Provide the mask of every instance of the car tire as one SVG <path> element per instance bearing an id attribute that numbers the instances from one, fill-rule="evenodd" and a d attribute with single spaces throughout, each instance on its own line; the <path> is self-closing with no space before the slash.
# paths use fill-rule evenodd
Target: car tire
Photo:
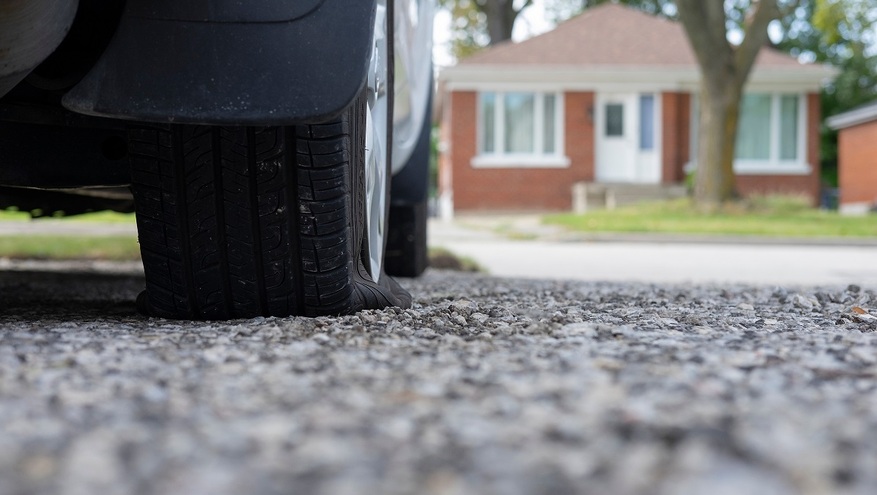
<path id="1" fill-rule="evenodd" d="M 427 110 L 417 142 L 411 156 L 400 173 L 393 177 L 391 189 L 393 193 L 390 211 L 388 236 L 385 265 L 388 274 L 400 277 L 416 277 L 422 274 L 428 266 L 427 224 L 428 220 L 428 193 L 431 134 L 431 112 Z M 428 110 L 432 101 L 431 97 L 427 100 Z"/>
<path id="2" fill-rule="evenodd" d="M 305 125 L 272 127 L 181 125 L 136 125 L 129 130 L 129 152 L 136 212 L 147 288 L 138 300 L 138 308 L 146 314 L 171 318 L 220 319 L 298 315 L 310 316 L 344 314 L 364 309 L 411 305 L 411 296 L 384 272 L 384 260 L 388 219 L 393 123 L 393 2 L 379 1 L 374 19 L 374 34 L 367 80 L 361 93 L 336 120 Z"/>
<path id="3" fill-rule="evenodd" d="M 366 98 L 360 97 L 340 119 L 328 123 L 291 127 L 234 127 L 179 125 L 134 127 L 129 133 L 137 223 L 147 288 L 138 300 L 138 308 L 147 315 L 183 319 L 223 319 L 299 315 L 309 316 L 347 314 L 366 308 L 409 307 L 411 296 L 383 272 L 374 277 L 369 272 L 369 246 L 365 217 L 365 170 L 363 163 Z"/>

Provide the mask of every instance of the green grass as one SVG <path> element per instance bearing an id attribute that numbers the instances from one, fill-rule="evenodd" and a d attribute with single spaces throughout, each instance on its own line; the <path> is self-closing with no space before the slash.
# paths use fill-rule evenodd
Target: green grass
<path id="1" fill-rule="evenodd" d="M 10 236 L 0 236 L 0 258 L 65 260 L 70 259 L 108 260 L 118 261 L 140 260 L 139 244 L 135 236 L 60 236 L 38 235 L 12 235 Z"/>
<path id="2" fill-rule="evenodd" d="M 39 221 L 50 218 L 53 220 L 62 220 L 66 222 L 115 223 L 135 223 L 135 218 L 133 213 L 119 213 L 111 211 L 101 211 L 97 212 L 89 213 L 67 217 L 43 217 L 32 220 Z M 0 221 L 30 221 L 32 216 L 27 212 L 10 209 L 8 210 L 0 210 Z"/>
<path id="3" fill-rule="evenodd" d="M 841 216 L 836 212 L 820 210 L 809 207 L 804 200 L 792 197 L 768 196 L 727 205 L 717 211 L 711 212 L 698 211 L 689 198 L 658 203 L 648 203 L 611 210 L 596 211 L 585 214 L 559 214 L 546 216 L 543 221 L 549 224 L 561 225 L 575 231 L 594 232 L 661 233 L 782 237 L 877 237 L 877 216 L 872 215 L 860 217 Z"/>
<path id="4" fill-rule="evenodd" d="M 41 259 L 64 260 L 74 259 L 105 260 L 140 260 L 139 247 L 136 236 L 88 236 L 62 235 L 64 236 L 16 234 L 12 235 L 0 236 L 0 257 L 20 259 Z M 67 217 L 45 217 L 32 219 L 29 213 L 12 209 L 0 210 L 0 222 L 39 222 L 49 220 L 76 223 L 99 223 L 108 224 L 134 223 L 134 214 L 126 214 L 109 211 L 103 211 Z"/>
<path id="5" fill-rule="evenodd" d="M 429 262 L 429 266 L 433 268 L 467 272 L 484 273 L 487 271 L 474 260 L 463 256 L 459 256 L 447 249 L 440 247 L 430 247 L 428 251 Z"/>

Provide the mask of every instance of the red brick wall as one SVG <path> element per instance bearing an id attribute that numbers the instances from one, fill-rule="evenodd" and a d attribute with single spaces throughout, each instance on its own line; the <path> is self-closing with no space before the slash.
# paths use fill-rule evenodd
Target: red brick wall
<path id="1" fill-rule="evenodd" d="M 591 182 L 595 180 L 595 136 L 593 118 L 595 110 L 595 96 L 593 92 L 567 92 L 564 97 L 565 101 L 564 117 L 565 125 L 565 154 L 571 159 L 572 182 L 583 181 Z"/>
<path id="2" fill-rule="evenodd" d="M 691 104 L 691 96 L 687 93 L 662 93 L 662 183 L 667 184 L 676 184 L 684 181 L 684 165 L 690 160 Z"/>
<path id="3" fill-rule="evenodd" d="M 812 169 L 809 175 L 737 175 L 737 192 L 744 196 L 752 194 L 802 194 L 811 198 L 811 203 L 815 206 L 819 205 L 820 189 L 820 159 L 819 152 L 820 144 L 819 129 L 821 117 L 821 111 L 819 95 L 811 92 L 807 97 L 807 162 Z"/>
<path id="4" fill-rule="evenodd" d="M 861 203 L 877 203 L 877 120 L 843 129 L 839 133 L 839 176 L 840 204 Z"/>
<path id="5" fill-rule="evenodd" d="M 594 131 L 592 117 L 595 102 L 593 92 L 571 92 L 565 94 L 564 124 L 565 153 L 571 162 L 569 168 L 473 168 L 471 162 L 477 153 L 477 93 L 470 91 L 451 92 L 443 110 L 442 140 L 451 146 L 440 158 L 442 188 L 452 186 L 454 207 L 456 211 L 571 210 L 571 189 L 573 182 L 594 181 Z M 818 204 L 820 187 L 819 148 L 820 105 L 818 94 L 807 94 L 808 145 L 807 162 L 813 168 L 809 175 L 737 175 L 737 189 L 741 195 L 774 193 L 805 194 L 811 198 L 814 205 Z M 662 98 L 662 170 L 664 183 L 681 183 L 684 179 L 684 166 L 690 159 L 691 94 L 683 93 L 663 93 Z"/>
<path id="6" fill-rule="evenodd" d="M 533 210 L 548 211 L 569 210 L 572 206 L 572 183 L 594 179 L 594 133 L 589 114 L 593 106 L 593 93 L 566 93 L 564 100 L 564 119 L 565 153 L 571 162 L 568 168 L 473 168 L 471 162 L 477 153 L 477 93 L 457 91 L 450 94 L 450 113 L 445 108 L 445 115 L 450 114 L 449 133 L 451 148 L 446 154 L 451 168 L 454 206 L 455 211 L 492 210 L 496 211 Z"/>
<path id="7" fill-rule="evenodd" d="M 450 94 L 445 94 L 441 101 L 441 115 L 439 127 L 439 146 L 437 187 L 439 196 L 442 197 L 451 194 L 453 190 L 452 173 L 453 175 L 453 166 L 452 155 L 454 146 L 451 140 L 453 136 L 452 131 L 452 108 Z"/>

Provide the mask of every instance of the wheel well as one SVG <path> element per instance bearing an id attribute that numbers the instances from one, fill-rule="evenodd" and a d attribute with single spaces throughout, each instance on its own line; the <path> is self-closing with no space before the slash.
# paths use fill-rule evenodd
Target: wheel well
<path id="1" fill-rule="evenodd" d="M 80 0 L 76 15 L 70 30 L 57 49 L 39 65 L 8 95 L 8 99 L 21 101 L 58 104 L 63 93 L 79 82 L 97 61 L 110 42 L 119 22 L 126 1 L 108 2 L 104 0 Z"/>

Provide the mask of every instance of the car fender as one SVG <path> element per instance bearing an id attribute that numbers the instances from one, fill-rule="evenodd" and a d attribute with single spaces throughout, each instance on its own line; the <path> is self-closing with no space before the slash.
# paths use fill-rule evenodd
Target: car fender
<path id="1" fill-rule="evenodd" d="M 78 4 L 77 0 L 28 0 L 30 1 L 7 2 L 0 3 L 0 98 L 13 88 L 58 47 L 68 32 L 76 14 Z"/>
<path id="2" fill-rule="evenodd" d="M 90 72 L 63 97 L 62 104 L 71 111 L 91 115 L 140 121 L 232 125 L 288 125 L 329 119 L 339 114 L 350 104 L 364 87 L 371 50 L 376 0 L 300 0 L 296 2 L 269 0 L 242 2 L 235 0 L 193 0 L 187 3 L 168 0 L 128 0 L 114 39 Z"/>

